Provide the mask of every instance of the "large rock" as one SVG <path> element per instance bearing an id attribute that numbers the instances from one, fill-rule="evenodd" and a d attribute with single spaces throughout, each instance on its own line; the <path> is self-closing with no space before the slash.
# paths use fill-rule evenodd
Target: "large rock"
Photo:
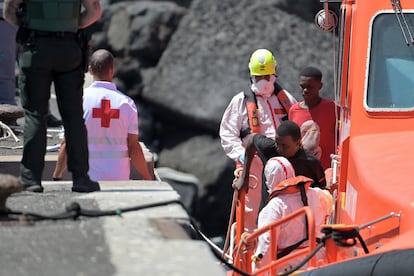
<path id="1" fill-rule="evenodd" d="M 249 84 L 248 61 L 250 54 L 257 48 L 267 48 L 273 51 L 278 62 L 278 79 L 282 85 L 299 99 L 301 98 L 298 82 L 299 71 L 306 66 L 313 65 L 322 69 L 326 85 L 322 95 L 333 98 L 332 84 L 333 68 L 332 36 L 320 31 L 311 23 L 285 12 L 269 1 L 231 0 L 224 1 L 216 0 L 205 1 L 195 0 L 188 15 L 184 17 L 180 25 L 163 54 L 152 79 L 146 83 L 143 95 L 144 100 L 158 108 L 158 115 L 165 121 L 171 121 L 186 127 L 195 127 L 216 135 L 222 114 L 230 99 Z"/>
<path id="2" fill-rule="evenodd" d="M 0 121 L 8 125 L 16 125 L 16 123 L 17 119 L 22 118 L 24 115 L 24 111 L 20 106 L 7 104 L 0 104 Z"/>
<path id="3" fill-rule="evenodd" d="M 201 222 L 203 231 L 210 236 L 221 235 L 225 232 L 231 205 L 232 193 L 231 182 L 233 175 L 233 162 L 224 155 L 219 142 L 214 138 L 209 135 L 198 135 L 194 133 L 178 130 L 176 135 L 171 135 L 170 139 L 162 141 L 163 149 L 160 153 L 157 166 L 164 167 L 170 167 L 183 172 L 187 172 L 195 175 L 200 181 L 198 188 L 198 198 L 195 204 L 193 215 Z M 174 131 L 172 128 L 168 131 Z"/>
<path id="4" fill-rule="evenodd" d="M 170 39 L 187 9 L 172 2 L 130 1 L 117 1 L 113 5 L 104 4 L 105 7 L 102 18 L 96 25 L 92 27 L 93 32 L 93 49 L 104 48 L 110 50 L 116 58 L 116 66 L 115 81 L 119 89 L 132 97 L 137 98 L 143 88 L 142 74 L 142 70 L 155 67 L 160 57 L 167 46 Z"/>
<path id="5" fill-rule="evenodd" d="M 8 209 L 6 205 L 7 198 L 12 194 L 15 193 L 22 191 L 23 187 L 21 183 L 18 178 L 12 175 L 8 174 L 0 174 L 0 216 L 2 212 L 7 212 Z"/>
<path id="6" fill-rule="evenodd" d="M 118 58 L 128 57 L 136 59 L 146 67 L 152 67 L 156 65 L 160 56 L 165 49 L 180 20 L 187 10 L 172 2 L 130 1 L 123 1 L 109 6 L 104 10 L 102 18 L 97 24 L 98 31 L 94 34 L 94 48 L 108 48 Z"/>

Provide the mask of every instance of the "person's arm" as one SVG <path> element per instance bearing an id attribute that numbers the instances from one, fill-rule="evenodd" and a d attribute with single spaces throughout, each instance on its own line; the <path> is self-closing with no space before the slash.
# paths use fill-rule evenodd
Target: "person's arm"
<path id="1" fill-rule="evenodd" d="M 138 135 L 129 133 L 127 139 L 129 156 L 132 163 L 135 168 L 145 180 L 153 180 L 148 170 L 148 168 L 141 145 L 139 143 L 138 139 Z"/>
<path id="2" fill-rule="evenodd" d="M 82 29 L 87 27 L 95 22 L 101 17 L 102 13 L 101 7 L 99 1 L 100 0 L 82 0 L 82 4 L 84 8 L 80 15 L 79 22 L 79 28 Z"/>
<path id="3" fill-rule="evenodd" d="M 326 185 L 325 171 L 324 171 L 320 161 L 319 160 L 315 160 L 316 164 L 315 171 L 317 179 L 317 182 L 314 183 L 313 186 L 318 187 L 322 189 L 326 189 Z"/>
<path id="4" fill-rule="evenodd" d="M 258 218 L 258 229 L 266 226 L 283 217 L 282 212 L 282 207 L 281 200 L 277 198 L 273 198 L 259 213 Z M 270 233 L 271 232 L 267 231 L 258 237 L 258 240 L 256 250 L 254 256 L 261 257 L 261 264 L 257 264 L 258 267 L 263 266 L 269 264 L 270 260 L 270 255 L 268 251 L 270 244 Z M 277 228 L 277 233 L 280 233 L 280 227 Z"/>
<path id="5" fill-rule="evenodd" d="M 19 25 L 20 21 L 18 17 L 17 16 L 17 12 L 19 8 L 20 5 L 22 4 L 23 0 L 5 0 L 3 4 L 3 12 L 2 17 L 7 21 L 10 23 L 17 25 Z"/>
<path id="6" fill-rule="evenodd" d="M 257 150 L 254 143 L 253 142 L 253 137 L 257 134 L 253 133 L 248 135 L 245 150 L 244 162 L 241 176 L 238 179 L 233 185 L 233 188 L 239 190 L 245 185 L 248 185 L 249 179 L 249 174 L 252 161 Z"/>
<path id="7" fill-rule="evenodd" d="M 56 180 L 60 180 L 62 177 L 63 173 L 67 166 L 67 160 L 66 143 L 64 138 L 61 142 L 60 148 L 59 151 L 58 156 L 53 174 L 53 179 Z"/>
<path id="8" fill-rule="evenodd" d="M 245 150 L 243 144 L 242 139 L 240 136 L 240 130 L 244 128 L 243 121 L 247 128 L 247 112 L 245 107 L 243 104 L 243 95 L 239 93 L 233 98 L 227 107 L 223 114 L 220 125 L 219 134 L 221 142 L 221 145 L 224 151 L 229 158 L 236 162 L 240 161 L 239 160 L 240 156 L 244 155 Z"/>
<path id="9" fill-rule="evenodd" d="M 263 166 L 265 166 L 266 162 L 271 158 L 276 156 L 280 156 L 280 154 L 277 150 L 276 144 L 274 140 L 263 135 L 259 134 L 251 133 L 247 137 L 244 159 L 243 168 L 242 173 L 238 180 L 233 184 L 233 188 L 240 190 L 245 183 L 247 185 L 250 176 L 249 175 L 250 167 L 253 159 L 256 153 L 260 158 L 262 162 Z"/>

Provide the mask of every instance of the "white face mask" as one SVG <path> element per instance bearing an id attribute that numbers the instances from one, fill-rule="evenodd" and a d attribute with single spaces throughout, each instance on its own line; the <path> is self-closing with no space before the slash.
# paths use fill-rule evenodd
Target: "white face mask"
<path id="1" fill-rule="evenodd" d="M 257 95 L 259 95 L 267 97 L 271 96 L 274 90 L 274 83 L 276 79 L 277 78 L 273 75 L 271 75 L 269 81 L 262 79 L 259 82 L 255 82 L 254 77 L 251 86 L 252 91 Z"/>

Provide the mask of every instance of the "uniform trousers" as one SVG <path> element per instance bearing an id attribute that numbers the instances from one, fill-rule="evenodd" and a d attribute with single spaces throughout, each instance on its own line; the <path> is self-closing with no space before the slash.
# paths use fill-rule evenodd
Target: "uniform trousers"
<path id="1" fill-rule="evenodd" d="M 46 151 L 46 141 L 47 120 L 51 85 L 53 82 L 58 106 L 64 126 L 68 157 L 68 170 L 72 172 L 73 178 L 86 176 L 89 169 L 88 160 L 87 133 L 83 118 L 82 98 L 83 94 L 84 73 L 82 65 L 82 51 L 77 41 L 75 33 L 41 33 L 37 36 L 33 31 L 21 48 L 19 54 L 19 64 L 21 75 L 19 79 L 19 84 L 21 91 L 21 103 L 25 113 L 23 156 L 21 162 L 20 175 L 23 186 L 40 185 L 44 166 L 44 158 Z"/>

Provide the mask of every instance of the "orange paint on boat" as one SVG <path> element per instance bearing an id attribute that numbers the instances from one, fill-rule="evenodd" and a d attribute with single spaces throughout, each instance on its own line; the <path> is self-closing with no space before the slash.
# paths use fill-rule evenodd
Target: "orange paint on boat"
<path id="1" fill-rule="evenodd" d="M 335 206 L 332 224 L 355 225 L 369 250 L 368 254 L 364 252 L 362 243 L 358 243 L 352 248 L 357 254 L 344 258 L 334 255 L 341 249 L 332 242 L 326 242 L 329 258 L 311 269 L 317 270 L 329 265 L 339 264 L 349 260 L 365 258 L 376 254 L 414 248 L 414 165 L 414 43 L 412 35 L 414 34 L 414 0 L 343 0 L 339 17 L 337 52 L 335 100 L 340 108 L 338 116 L 338 140 L 334 166 L 326 172 L 328 183 L 333 183 Z M 233 255 L 235 265 L 240 268 L 247 268 L 247 273 L 254 273 L 246 262 L 250 259 Z M 243 238 L 243 224 L 239 224 L 235 244 L 239 244 Z M 246 250 L 246 256 L 252 255 L 252 250 Z M 238 211 L 243 212 L 244 208 L 239 207 Z M 324 3 L 326 12 L 328 3 Z"/>

